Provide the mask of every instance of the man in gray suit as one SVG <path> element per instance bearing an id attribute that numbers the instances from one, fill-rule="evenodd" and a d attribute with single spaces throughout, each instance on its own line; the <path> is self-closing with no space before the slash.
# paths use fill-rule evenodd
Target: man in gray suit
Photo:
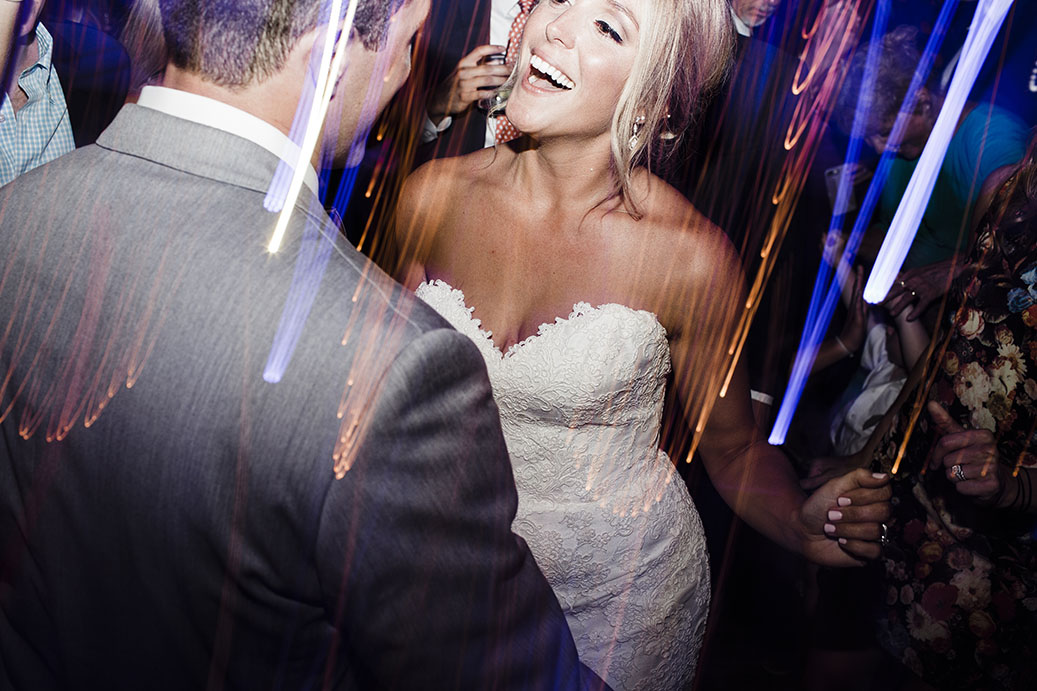
<path id="1" fill-rule="evenodd" d="M 163 21 L 172 56 L 165 83 L 124 108 L 99 141 L 27 174 L 0 191 L 0 619 L 0 688 L 583 688 L 597 681 L 580 666 L 560 608 L 524 543 L 510 531 L 517 497 L 484 367 L 474 346 L 348 246 L 316 202 L 312 169 L 279 253 L 265 249 L 276 219 L 262 204 L 280 157 L 291 158 L 288 133 L 315 45 L 323 35 L 320 0 L 162 1 Z M 380 108 L 408 74 L 407 47 L 427 11 L 427 0 L 361 0 L 336 96 L 338 142 L 348 142 L 364 116 L 359 95 L 381 82 Z"/>

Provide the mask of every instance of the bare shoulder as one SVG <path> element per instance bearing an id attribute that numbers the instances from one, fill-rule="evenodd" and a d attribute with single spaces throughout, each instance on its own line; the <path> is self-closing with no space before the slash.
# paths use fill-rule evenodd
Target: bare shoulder
<path id="1" fill-rule="evenodd" d="M 434 160 L 419 167 L 405 180 L 395 212 L 392 227 L 395 254 L 389 262 L 392 274 L 403 284 L 413 288 L 425 278 L 426 266 L 441 245 L 450 242 L 451 233 L 464 225 L 461 217 L 468 207 L 467 200 L 484 196 L 481 188 L 493 183 L 492 169 L 497 163 L 493 149 L 484 149 L 468 155 Z"/>
<path id="2" fill-rule="evenodd" d="M 740 301 L 744 292 L 744 279 L 741 260 L 724 231 L 699 212 L 682 194 L 661 180 L 652 177 L 644 209 L 645 215 L 633 224 L 638 237 L 644 240 L 653 270 L 643 272 L 642 295 L 650 295 L 662 323 L 672 332 L 678 332 L 691 320 L 703 323 L 703 311 L 725 312 Z"/>
<path id="3" fill-rule="evenodd" d="M 674 278 L 681 282 L 692 281 L 712 280 L 715 275 L 727 276 L 729 280 L 741 280 L 741 263 L 737 253 L 724 231 L 699 212 L 679 191 L 653 175 L 650 180 L 648 198 L 645 208 L 645 215 L 638 223 L 643 226 L 645 235 L 654 239 L 658 252 L 671 256 L 674 268 L 681 267 L 686 269 L 673 272 Z"/>
<path id="4" fill-rule="evenodd" d="M 494 162 L 494 149 L 487 148 L 462 156 L 431 160 L 419 167 L 406 178 L 401 196 L 401 203 L 408 209 L 425 213 L 435 211 L 437 207 L 448 207 L 459 197 L 469 196 L 473 185 L 486 184 L 491 178 L 489 172 Z"/>

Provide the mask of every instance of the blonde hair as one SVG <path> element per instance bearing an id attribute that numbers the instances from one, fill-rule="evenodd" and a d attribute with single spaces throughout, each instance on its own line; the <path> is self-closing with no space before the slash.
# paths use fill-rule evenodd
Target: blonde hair
<path id="1" fill-rule="evenodd" d="M 685 131 L 693 124 L 700 110 L 700 100 L 704 91 L 724 77 L 731 62 L 734 44 L 729 5 L 726 0 L 650 0 L 644 4 L 650 10 L 642 20 L 637 56 L 613 117 L 611 132 L 611 161 L 615 176 L 613 195 L 623 199 L 636 219 L 643 214 L 631 192 L 633 172 L 638 167 L 659 170 L 677 148 Z M 643 115 L 643 122 L 637 128 L 636 140 L 632 139 L 636 124 Z"/>
<path id="2" fill-rule="evenodd" d="M 639 167 L 658 171 L 678 147 L 685 131 L 692 125 L 700 110 L 700 98 L 704 91 L 722 79 L 728 70 L 733 55 L 734 31 L 727 0 L 646 0 L 646 17 L 641 18 L 637 55 L 613 116 L 610 140 L 613 189 L 605 201 L 619 197 L 635 219 L 644 215 L 632 193 L 634 170 Z M 510 93 L 518 76 L 514 72 L 497 93 Z M 497 103 L 490 114 L 502 112 L 506 104 Z"/>

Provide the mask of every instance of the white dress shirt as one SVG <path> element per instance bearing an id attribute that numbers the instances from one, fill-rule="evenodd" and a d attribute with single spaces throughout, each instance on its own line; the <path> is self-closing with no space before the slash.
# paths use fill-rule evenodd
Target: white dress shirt
<path id="1" fill-rule="evenodd" d="M 136 105 L 159 111 L 166 114 L 233 134 L 252 142 L 292 165 L 298 161 L 299 147 L 283 132 L 264 120 L 226 103 L 190 92 L 159 86 L 144 86 Z M 318 196 L 318 182 L 316 172 L 311 164 L 307 164 L 307 170 L 304 176 L 304 183 L 314 194 Z"/>

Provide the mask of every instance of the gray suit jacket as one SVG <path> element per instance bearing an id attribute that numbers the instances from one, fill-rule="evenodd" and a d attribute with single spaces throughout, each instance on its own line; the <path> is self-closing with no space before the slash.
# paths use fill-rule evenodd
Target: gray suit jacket
<path id="1" fill-rule="evenodd" d="M 347 245 L 312 197 L 297 204 L 284 249 L 274 256 L 264 250 L 276 218 L 260 206 L 277 159 L 245 139 L 139 107 L 127 106 L 99 140 L 0 189 L 0 436 L 0 688 L 552 688 L 581 686 L 586 681 L 557 602 L 524 543 L 509 530 L 517 498 L 482 359 L 472 344 Z M 269 384 L 262 376 L 300 256 L 314 262 L 324 250 L 332 255 L 281 381 Z"/>

